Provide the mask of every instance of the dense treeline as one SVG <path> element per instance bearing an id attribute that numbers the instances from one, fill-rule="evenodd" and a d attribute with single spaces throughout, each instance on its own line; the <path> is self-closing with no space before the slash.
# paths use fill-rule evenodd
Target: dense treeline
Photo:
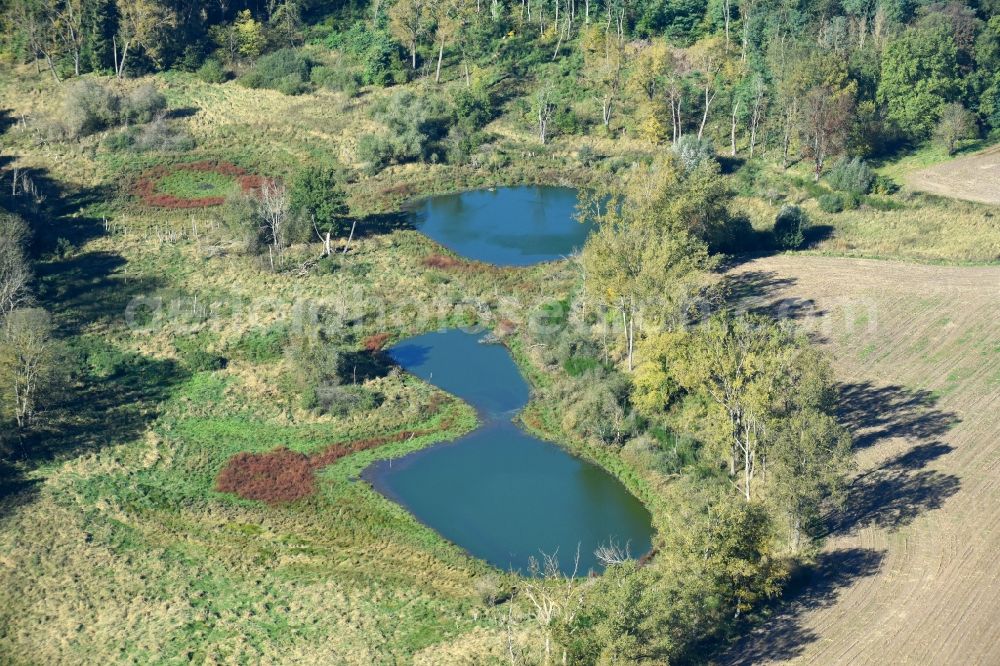
<path id="1" fill-rule="evenodd" d="M 515 73 L 534 82 L 519 94 L 524 116 L 536 124 L 542 142 L 554 133 L 627 132 L 655 142 L 675 142 L 688 133 L 711 139 L 731 153 L 752 157 L 766 150 L 785 165 L 801 156 L 811 160 L 817 178 L 836 155 L 872 156 L 936 136 L 953 151 L 958 140 L 1000 128 L 1000 20 L 995 2 L 913 2 L 902 0 L 815 2 L 794 6 L 757 0 L 668 3 L 655 0 L 523 0 L 519 2 L 423 1 L 322 4 L 298 0 L 221 3 L 159 2 L 155 0 L 6 0 L 3 50 L 11 57 L 35 63 L 59 79 L 91 71 L 130 75 L 171 68 L 202 71 L 204 76 L 221 81 L 227 69 L 246 73 L 246 85 L 276 87 L 293 94 L 321 84 L 351 91 L 362 85 L 390 85 L 423 75 L 440 82 L 442 65 L 454 66 L 471 88 Z M 332 48 L 345 57 L 334 66 L 320 65 L 295 48 L 310 44 Z M 395 157 L 391 148 L 367 145 L 375 160 Z M 430 156 L 419 150 L 395 150 L 401 159 Z"/>

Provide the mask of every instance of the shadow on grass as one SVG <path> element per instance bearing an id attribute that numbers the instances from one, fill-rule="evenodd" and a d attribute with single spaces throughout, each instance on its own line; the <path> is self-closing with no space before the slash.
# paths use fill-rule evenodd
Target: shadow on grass
<path id="1" fill-rule="evenodd" d="M 52 313 L 56 334 L 68 351 L 60 367 L 63 378 L 58 389 L 42 396 L 47 408 L 31 431 L 22 433 L 11 442 L 12 458 L 0 470 L 0 500 L 5 511 L 30 499 L 34 485 L 24 475 L 42 464 L 136 439 L 157 415 L 157 408 L 188 375 L 174 361 L 150 358 L 134 352 L 123 352 L 106 341 L 106 331 L 121 330 L 127 306 L 134 297 L 149 294 L 161 285 L 158 279 L 125 276 L 126 258 L 113 252 L 77 250 L 105 232 L 103 220 L 84 214 L 88 206 L 106 201 L 112 193 L 101 188 L 73 188 L 52 180 L 43 170 L 32 170 L 29 175 L 39 195 L 11 197 L 7 189 L 0 205 L 21 215 L 30 227 L 36 279 L 33 288 L 36 304 Z M 88 339 L 101 341 L 97 346 L 87 344 Z M 95 333 L 90 338 L 79 337 L 85 333 Z"/>
<path id="2" fill-rule="evenodd" d="M 414 226 L 408 213 L 403 211 L 373 214 L 359 218 L 354 237 L 363 238 L 389 234 L 395 231 L 406 230 L 413 230 Z"/>

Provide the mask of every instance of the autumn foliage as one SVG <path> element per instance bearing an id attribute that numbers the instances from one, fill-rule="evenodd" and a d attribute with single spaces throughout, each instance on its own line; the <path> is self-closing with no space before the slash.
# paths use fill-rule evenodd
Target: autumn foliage
<path id="1" fill-rule="evenodd" d="M 333 444 L 310 455 L 294 452 L 282 446 L 266 453 L 241 453 L 232 457 L 217 478 L 216 491 L 235 494 L 246 499 L 258 500 L 274 505 L 291 502 L 313 495 L 316 487 L 315 472 L 348 455 L 392 443 L 429 435 L 451 427 L 451 421 L 447 419 L 436 429 L 406 430 L 388 436 L 355 440 L 350 442 Z"/>
<path id="2" fill-rule="evenodd" d="M 381 351 L 389 341 L 391 336 L 387 333 L 379 333 L 369 336 L 363 340 L 363 345 L 365 349 L 372 352 Z"/>
<path id="3" fill-rule="evenodd" d="M 200 161 L 191 163 L 155 167 L 143 173 L 133 189 L 133 194 L 148 206 L 171 209 L 187 209 L 202 208 L 222 205 L 225 201 L 225 197 L 217 196 L 187 198 L 156 191 L 158 184 L 164 177 L 177 171 L 210 172 L 235 178 L 243 193 L 252 194 L 259 192 L 268 179 L 263 176 L 250 174 L 245 170 L 231 163 L 214 161 Z"/>

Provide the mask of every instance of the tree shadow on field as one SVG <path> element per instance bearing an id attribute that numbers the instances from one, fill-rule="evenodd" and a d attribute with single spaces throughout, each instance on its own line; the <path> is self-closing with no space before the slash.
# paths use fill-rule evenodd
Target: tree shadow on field
<path id="1" fill-rule="evenodd" d="M 912 449 L 891 459 L 879 467 L 857 476 L 847 489 L 847 498 L 842 508 L 831 515 L 827 520 L 830 534 L 849 533 L 862 527 L 873 526 L 893 531 L 910 524 L 914 519 L 925 512 L 939 508 L 960 489 L 960 479 L 954 475 L 924 468 L 931 462 L 951 452 L 953 447 L 938 441 L 917 445 Z"/>
<path id="2" fill-rule="evenodd" d="M 748 665 L 771 661 L 783 661 L 799 657 L 808 645 L 820 638 L 815 632 L 802 623 L 803 613 L 832 606 L 836 602 L 841 590 L 864 578 L 877 574 L 884 558 L 884 552 L 862 548 L 848 548 L 821 553 L 814 563 L 802 567 L 793 573 L 782 596 L 764 610 L 772 613 L 764 626 L 760 626 L 724 654 L 719 663 L 734 665 Z"/>
<path id="3" fill-rule="evenodd" d="M 825 311 L 818 308 L 813 300 L 796 297 L 777 298 L 783 291 L 797 283 L 797 278 L 780 275 L 776 271 L 762 270 L 751 270 L 727 275 L 723 278 L 722 285 L 724 299 L 738 311 L 763 314 L 779 320 L 789 319 L 798 321 L 817 318 L 824 315 Z"/>
<path id="4" fill-rule="evenodd" d="M 837 419 L 854 434 L 854 449 L 861 449 L 869 447 L 883 438 L 902 437 L 918 440 L 927 440 L 940 437 L 960 421 L 955 413 L 942 411 L 935 407 L 937 399 L 931 392 L 924 390 L 913 390 L 897 385 L 877 386 L 869 381 L 839 385 L 840 407 Z"/>
<path id="5" fill-rule="evenodd" d="M 844 505 L 827 517 L 828 534 L 847 533 L 868 525 L 893 531 L 909 524 L 919 515 L 942 506 L 945 501 L 959 490 L 960 480 L 957 476 L 926 468 L 932 462 L 950 453 L 955 447 L 937 440 L 960 421 L 956 413 L 936 409 L 937 399 L 928 391 L 912 390 L 896 385 L 877 386 L 869 381 L 841 385 L 838 419 L 854 436 L 854 449 L 866 449 L 884 439 L 903 438 L 914 443 L 911 447 L 876 467 L 856 476 L 848 487 Z"/>

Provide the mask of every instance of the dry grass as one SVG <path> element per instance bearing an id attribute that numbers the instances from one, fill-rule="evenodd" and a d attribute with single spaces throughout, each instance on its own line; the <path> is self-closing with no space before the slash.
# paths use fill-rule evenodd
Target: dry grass
<path id="1" fill-rule="evenodd" d="M 785 256 L 752 261 L 734 271 L 755 301 L 797 318 L 833 354 L 837 375 L 845 385 L 845 419 L 856 434 L 859 468 L 844 512 L 820 556 L 819 570 L 807 587 L 777 618 L 729 656 L 758 663 L 790 660 L 827 664 L 881 664 L 888 663 L 983 664 L 1000 662 L 1000 591 L 997 574 L 1000 569 L 1000 476 L 1000 305 L 1000 268 L 954 268 L 817 257 Z"/>
<path id="2" fill-rule="evenodd" d="M 903 259 L 931 263 L 960 263 L 983 264 L 1000 262 L 1000 213 L 980 204 L 918 196 L 895 197 L 897 208 L 883 211 L 867 207 L 835 213 L 824 213 L 813 198 L 799 203 L 807 212 L 817 238 L 808 251 L 824 254 L 854 257 Z M 754 228 L 763 231 L 770 230 L 781 205 L 739 196 L 733 207 L 751 218 Z"/>

